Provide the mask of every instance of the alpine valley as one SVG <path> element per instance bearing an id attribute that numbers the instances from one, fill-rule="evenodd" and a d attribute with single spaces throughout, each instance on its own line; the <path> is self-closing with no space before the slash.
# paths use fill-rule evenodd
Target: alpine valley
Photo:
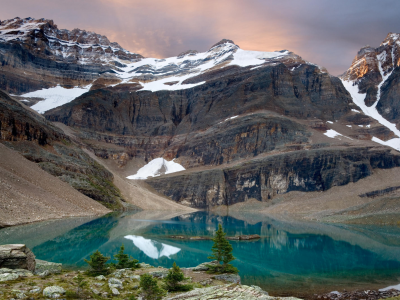
<path id="1" fill-rule="evenodd" d="M 111 210 L 157 210 L 191 212 L 196 210 L 223 211 L 248 211 L 291 218 L 332 222 L 367 223 L 392 223 L 398 221 L 400 204 L 400 43 L 400 34 L 389 33 L 378 48 L 364 47 L 357 54 L 350 68 L 340 77 L 331 76 L 326 69 L 305 60 L 289 50 L 265 52 L 243 50 L 231 40 L 224 39 L 213 45 L 205 52 L 190 50 L 165 59 L 149 58 L 128 51 L 101 35 L 83 30 L 60 30 L 51 19 L 14 18 L 0 22 L 0 190 L 0 227 L 48 219 L 103 214 Z"/>

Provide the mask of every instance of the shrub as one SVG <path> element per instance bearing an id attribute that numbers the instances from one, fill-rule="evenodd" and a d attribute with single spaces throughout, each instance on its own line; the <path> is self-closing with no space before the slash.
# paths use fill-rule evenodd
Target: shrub
<path id="1" fill-rule="evenodd" d="M 97 250 L 97 251 L 93 253 L 90 257 L 90 260 L 84 260 L 89 264 L 90 268 L 87 273 L 90 275 L 95 276 L 102 275 L 106 275 L 110 273 L 110 269 L 106 264 L 106 262 L 111 258 L 109 257 L 105 257 L 102 253 Z"/>
<path id="2" fill-rule="evenodd" d="M 149 300 L 161 300 L 164 295 L 166 294 L 165 290 L 164 290 L 158 286 L 157 281 L 157 280 L 153 278 L 154 277 L 148 274 L 144 274 L 140 276 L 140 286 L 142 291 L 142 295 L 144 299 Z"/>
<path id="3" fill-rule="evenodd" d="M 232 254 L 233 248 L 229 241 L 225 238 L 226 234 L 223 230 L 221 224 L 219 224 L 218 229 L 213 239 L 214 243 L 211 250 L 212 250 L 213 254 L 207 258 L 217 260 L 219 264 L 215 265 L 207 265 L 209 268 L 209 273 L 239 273 L 238 269 L 228 263 L 236 259 L 234 257 Z"/>
<path id="4" fill-rule="evenodd" d="M 73 280 L 77 283 L 77 294 L 80 295 L 81 295 L 82 292 L 85 286 L 86 287 L 88 285 L 87 281 L 85 281 L 83 276 L 79 273 Z"/>
<path id="5" fill-rule="evenodd" d="M 165 281 L 164 288 L 168 291 L 172 292 L 177 291 L 188 291 L 193 289 L 193 286 L 190 284 L 184 284 L 186 285 L 179 283 L 186 279 L 184 276 L 183 272 L 180 270 L 179 265 L 178 267 L 174 261 L 173 268 L 169 270 L 168 274 L 164 280 Z"/>
<path id="6" fill-rule="evenodd" d="M 134 259 L 127 254 L 123 253 L 125 249 L 123 244 L 122 244 L 118 253 L 119 254 L 114 255 L 114 256 L 118 262 L 115 266 L 116 266 L 117 269 L 136 268 L 138 268 L 138 260 Z"/>

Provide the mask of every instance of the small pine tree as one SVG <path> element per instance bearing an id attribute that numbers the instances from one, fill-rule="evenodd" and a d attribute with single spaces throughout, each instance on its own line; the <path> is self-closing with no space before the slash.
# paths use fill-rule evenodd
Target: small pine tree
<path id="1" fill-rule="evenodd" d="M 73 280 L 77 283 L 77 294 L 80 296 L 85 286 L 86 287 L 88 285 L 87 281 L 85 281 L 83 276 L 79 273 Z"/>
<path id="2" fill-rule="evenodd" d="M 234 257 L 232 254 L 233 249 L 232 246 L 226 238 L 225 239 L 226 234 L 223 230 L 221 224 L 219 224 L 218 229 L 213 239 L 214 243 L 211 250 L 212 250 L 213 254 L 207 258 L 213 259 L 218 261 L 218 265 L 208 265 L 209 269 L 211 273 L 238 273 L 238 269 L 228 263 L 236 259 Z"/>
<path id="3" fill-rule="evenodd" d="M 138 268 L 138 260 L 134 259 L 127 254 L 124 254 L 124 249 L 125 251 L 124 245 L 122 244 L 118 253 L 119 254 L 114 255 L 118 262 L 116 265 L 116 268 L 119 269 L 134 268 Z"/>
<path id="4" fill-rule="evenodd" d="M 169 270 L 168 274 L 164 280 L 165 282 L 164 288 L 168 291 L 170 292 L 179 291 L 188 291 L 194 288 L 193 287 L 193 286 L 189 284 L 184 284 L 186 285 L 179 283 L 186 279 L 184 276 L 183 272 L 180 270 L 179 266 L 176 265 L 176 262 L 174 262 L 172 269 Z"/>
<path id="5" fill-rule="evenodd" d="M 158 286 L 157 281 L 157 280 L 153 278 L 154 277 L 148 274 L 144 274 L 140 276 L 140 287 L 142 291 L 142 295 L 145 300 L 161 300 L 164 295 L 166 294 L 165 290 L 164 290 Z"/>
<path id="6" fill-rule="evenodd" d="M 101 252 L 97 250 L 97 251 L 93 253 L 90 257 L 90 261 L 85 259 L 85 262 L 89 264 L 90 268 L 88 272 L 88 274 L 95 276 L 101 275 L 105 275 L 109 274 L 110 270 L 107 266 L 106 263 L 110 258 L 111 257 L 105 257 Z"/>

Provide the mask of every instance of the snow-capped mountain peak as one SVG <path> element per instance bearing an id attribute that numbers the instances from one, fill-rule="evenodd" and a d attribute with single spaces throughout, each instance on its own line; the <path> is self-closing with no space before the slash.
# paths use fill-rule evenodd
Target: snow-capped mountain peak
<path id="1" fill-rule="evenodd" d="M 136 61 L 143 57 L 138 54 L 132 53 L 124 49 L 117 43 L 109 41 L 107 37 L 93 32 L 77 29 L 71 31 L 64 29 L 59 30 L 52 20 L 27 18 L 23 19 L 18 17 L 13 19 L 3 20 L 0 24 L 0 42 L 21 43 L 33 50 L 38 55 L 52 56 L 55 61 L 64 62 L 74 62 L 82 64 L 109 64 L 114 65 L 123 63 L 124 61 L 129 62 Z"/>

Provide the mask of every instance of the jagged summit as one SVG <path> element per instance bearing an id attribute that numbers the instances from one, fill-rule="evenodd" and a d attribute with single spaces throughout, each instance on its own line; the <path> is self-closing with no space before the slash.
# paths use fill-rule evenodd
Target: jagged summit
<path id="1" fill-rule="evenodd" d="M 106 63 L 115 64 L 114 61 L 121 63 L 121 61 L 134 61 L 143 57 L 138 54 L 132 53 L 122 48 L 118 43 L 109 41 L 107 37 L 96 33 L 78 29 L 70 31 L 66 29 L 58 29 L 57 25 L 51 20 L 42 18 L 40 19 L 27 18 L 23 19 L 18 17 L 8 20 L 3 20 L 0 24 L 0 42 L 22 43 L 32 50 L 47 57 L 51 54 L 56 61 L 75 61 L 82 64 L 95 63 Z"/>
<path id="2" fill-rule="evenodd" d="M 232 40 L 228 39 L 222 39 L 222 40 L 213 45 L 209 50 L 213 49 L 213 48 L 221 45 L 230 44 L 234 45 L 238 48 L 240 48 L 239 46 L 235 44 Z"/>
<path id="3" fill-rule="evenodd" d="M 377 49 L 370 46 L 366 46 L 360 49 L 353 61 L 351 66 L 341 77 L 343 80 L 360 82 L 362 79 L 367 77 L 374 81 L 375 84 L 379 84 L 383 79 L 383 77 L 390 73 L 396 67 L 400 65 L 400 35 L 397 33 L 389 33 Z"/>

